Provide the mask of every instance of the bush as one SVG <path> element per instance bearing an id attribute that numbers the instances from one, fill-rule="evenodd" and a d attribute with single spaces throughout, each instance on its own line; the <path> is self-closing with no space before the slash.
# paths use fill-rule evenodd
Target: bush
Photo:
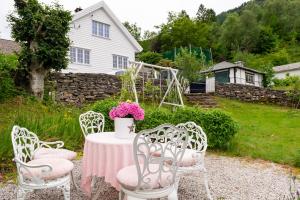
<path id="1" fill-rule="evenodd" d="M 13 55 L 6 55 L 0 54 L 0 101 L 2 101 L 6 99 L 15 95 L 16 94 L 16 90 L 13 78 L 12 77 L 12 72 L 16 70 L 17 66 L 17 56 Z"/>
<path id="2" fill-rule="evenodd" d="M 118 105 L 118 101 L 113 99 L 109 99 L 111 98 L 103 100 L 102 101 L 98 101 L 92 106 L 92 110 L 96 112 L 99 112 L 103 114 L 105 118 L 105 131 L 113 131 L 114 129 L 114 125 L 113 121 L 109 118 L 109 113 L 112 108 L 117 106 Z"/>
<path id="3" fill-rule="evenodd" d="M 154 128 L 162 124 L 166 123 L 170 123 L 175 125 L 179 123 L 184 123 L 190 121 L 192 121 L 201 126 L 207 135 L 208 139 L 208 144 L 210 148 L 217 149 L 223 149 L 227 148 L 230 141 L 234 136 L 237 132 L 237 127 L 236 123 L 232 119 L 232 118 L 223 112 L 216 110 L 208 111 L 204 111 L 198 108 L 192 107 L 178 108 L 175 112 L 165 108 L 158 109 L 154 107 L 146 107 L 145 112 L 145 119 L 142 121 L 136 121 L 136 131 L 138 132 L 142 130 Z M 108 118 L 108 114 L 112 107 L 116 106 L 118 102 L 114 100 L 109 99 L 107 100 L 100 101 L 94 104 L 93 109 L 95 111 L 100 112 L 106 117 L 105 124 L 105 130 L 110 131 L 114 130 L 113 125 L 113 121 Z"/>
<path id="4" fill-rule="evenodd" d="M 143 62 L 151 64 L 155 64 L 159 63 L 162 58 L 162 55 L 158 53 L 154 52 L 150 52 L 150 51 L 148 52 L 141 53 L 138 55 L 138 59 Z"/>

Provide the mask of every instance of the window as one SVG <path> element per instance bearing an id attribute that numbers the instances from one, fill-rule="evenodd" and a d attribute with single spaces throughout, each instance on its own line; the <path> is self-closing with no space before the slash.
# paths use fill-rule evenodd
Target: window
<path id="1" fill-rule="evenodd" d="M 70 59 L 72 63 L 83 64 L 90 64 L 90 50 L 81 48 L 73 47 L 71 47 L 70 50 Z"/>
<path id="2" fill-rule="evenodd" d="M 247 73 L 246 71 L 246 83 L 254 84 L 254 74 L 250 73 Z"/>
<path id="3" fill-rule="evenodd" d="M 76 61 L 76 48 L 72 47 L 70 49 L 70 59 L 72 63 L 75 63 Z"/>
<path id="4" fill-rule="evenodd" d="M 113 68 L 120 69 L 127 69 L 128 65 L 128 57 L 117 55 L 113 55 Z"/>
<path id="5" fill-rule="evenodd" d="M 106 38 L 109 38 L 109 29 L 110 25 L 104 23 L 98 22 L 93 20 L 92 23 L 92 33 L 94 36 L 98 36 Z"/>

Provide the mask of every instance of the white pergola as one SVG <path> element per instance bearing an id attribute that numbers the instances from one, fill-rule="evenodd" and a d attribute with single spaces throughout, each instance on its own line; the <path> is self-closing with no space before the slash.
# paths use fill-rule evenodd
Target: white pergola
<path id="1" fill-rule="evenodd" d="M 148 68 L 158 70 L 165 70 L 170 72 L 172 76 L 172 80 L 168 83 L 168 87 L 160 103 L 159 107 L 160 107 L 164 104 L 168 105 L 177 106 L 183 107 L 184 105 L 181 93 L 181 85 L 177 78 L 178 70 L 170 67 L 165 67 L 146 63 L 140 62 L 130 61 L 130 67 L 132 70 L 131 76 L 132 88 L 134 94 L 135 100 L 137 103 L 139 102 L 136 87 L 136 80 L 142 68 Z M 176 103 L 168 102 L 166 100 L 166 98 L 171 91 L 172 87 L 176 87 L 176 92 L 179 98 L 180 103 Z"/>

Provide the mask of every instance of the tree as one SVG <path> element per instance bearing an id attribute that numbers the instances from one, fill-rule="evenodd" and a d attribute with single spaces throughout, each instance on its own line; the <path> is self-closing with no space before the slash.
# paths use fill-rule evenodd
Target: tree
<path id="1" fill-rule="evenodd" d="M 137 23 L 131 24 L 130 23 L 126 21 L 126 22 L 123 23 L 123 24 L 131 34 L 137 41 L 140 41 L 141 39 L 141 28 L 136 25 L 138 24 L 135 24 Z"/>
<path id="2" fill-rule="evenodd" d="M 12 27 L 12 36 L 21 46 L 21 50 L 19 54 L 19 64 L 28 72 L 30 88 L 31 92 L 37 97 L 41 99 L 43 98 L 44 88 L 44 78 L 47 72 L 48 72 L 52 69 L 57 70 L 65 69 L 68 64 L 67 54 L 70 43 L 69 39 L 67 35 L 70 29 L 70 22 L 72 18 L 70 11 L 64 11 L 62 7 L 56 3 L 50 6 L 39 3 L 38 0 L 15 0 L 15 12 L 8 17 Z"/>
<path id="3" fill-rule="evenodd" d="M 206 7 L 202 4 L 200 4 L 200 5 L 197 12 L 196 17 L 197 15 L 197 20 L 203 22 L 207 22 L 207 23 L 211 22 L 215 22 L 217 18 L 216 19 L 216 14 L 214 10 L 213 9 L 209 9 L 205 8 Z"/>
<path id="4" fill-rule="evenodd" d="M 190 83 L 196 81 L 200 78 L 200 73 L 199 73 L 204 67 L 200 61 L 200 60 L 197 59 L 196 54 L 197 53 L 191 52 L 186 48 L 182 48 L 181 47 L 180 52 L 176 57 L 175 60 L 175 64 L 180 71 L 180 74 L 190 82 Z"/>

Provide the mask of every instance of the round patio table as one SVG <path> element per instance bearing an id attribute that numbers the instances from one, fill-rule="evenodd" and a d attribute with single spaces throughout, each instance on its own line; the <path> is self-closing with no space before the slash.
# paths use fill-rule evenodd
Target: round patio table
<path id="1" fill-rule="evenodd" d="M 119 170 L 127 166 L 134 164 L 133 151 L 133 144 L 134 138 L 136 134 L 133 134 L 131 138 L 127 139 L 122 139 L 116 138 L 114 132 L 104 132 L 100 133 L 89 134 L 85 139 L 84 152 L 82 162 L 82 169 L 81 186 L 84 192 L 89 196 L 91 196 L 91 180 L 92 176 L 105 177 L 105 182 L 109 183 L 115 188 L 119 191 L 120 187 L 116 177 Z"/>

